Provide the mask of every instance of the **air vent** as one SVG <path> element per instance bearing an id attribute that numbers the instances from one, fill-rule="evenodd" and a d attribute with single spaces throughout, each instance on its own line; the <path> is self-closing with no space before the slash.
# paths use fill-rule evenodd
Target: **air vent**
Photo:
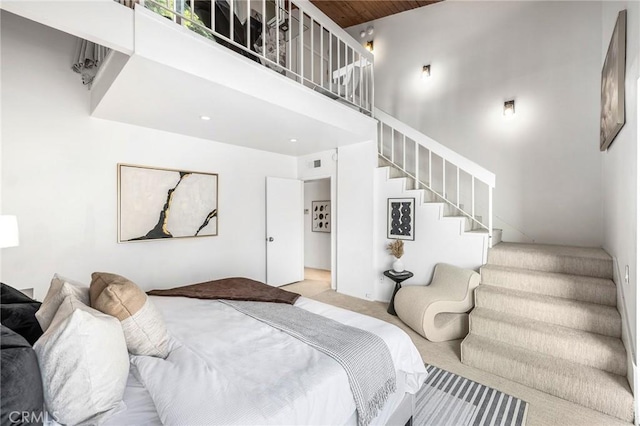
<path id="1" fill-rule="evenodd" d="M 313 169 L 322 167 L 321 160 L 319 159 L 315 160 L 314 160 L 307 162 L 307 164 L 308 168 Z"/>

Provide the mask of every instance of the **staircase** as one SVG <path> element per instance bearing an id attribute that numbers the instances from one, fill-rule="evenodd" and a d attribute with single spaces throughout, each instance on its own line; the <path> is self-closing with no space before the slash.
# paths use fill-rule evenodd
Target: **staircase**
<path id="1" fill-rule="evenodd" d="M 441 203 L 444 207 L 444 217 L 457 217 L 465 221 L 464 231 L 488 235 L 488 248 L 497 242 L 493 241 L 495 233 L 492 226 L 493 218 L 493 190 L 495 186 L 495 175 L 482 167 L 379 109 L 374 107 L 374 116 L 378 121 L 378 142 L 377 147 L 380 166 L 390 166 L 390 178 L 407 178 L 407 190 L 418 190 L 424 193 L 423 202 L 428 203 Z"/>
<path id="2" fill-rule="evenodd" d="M 445 202 L 439 194 L 419 183 L 409 174 L 399 168 L 384 157 L 379 154 L 378 161 L 378 165 L 379 175 L 382 181 L 387 181 L 396 186 L 396 192 L 393 196 L 414 197 L 417 201 L 417 206 L 430 207 L 436 209 L 439 219 L 451 222 L 455 222 L 459 228 L 459 233 L 464 236 L 484 236 L 488 235 L 488 230 L 480 227 L 467 216 L 461 213 L 459 209 L 449 203 Z M 492 236 L 492 243 L 495 244 L 501 242 L 502 234 L 502 230 L 498 229 L 493 229 Z"/>
<path id="3" fill-rule="evenodd" d="M 470 315 L 470 333 L 462 343 L 461 354 L 463 363 L 557 396 L 629 422 L 634 419 L 633 396 L 627 381 L 627 355 L 621 339 L 621 317 L 616 308 L 616 287 L 612 280 L 613 264 L 611 257 L 601 249 L 527 244 L 502 243 L 489 250 L 488 263 L 481 268 L 481 284 L 476 291 L 476 306 Z"/>

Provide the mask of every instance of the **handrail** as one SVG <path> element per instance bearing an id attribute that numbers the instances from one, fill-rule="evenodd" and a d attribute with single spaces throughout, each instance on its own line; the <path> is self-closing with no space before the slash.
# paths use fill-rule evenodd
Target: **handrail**
<path id="1" fill-rule="evenodd" d="M 374 108 L 374 117 L 400 132 L 442 158 L 455 165 L 495 189 L 495 174 L 447 147 L 439 143 L 428 136 L 411 127 L 392 116 L 386 113 L 378 108 Z"/>
<path id="2" fill-rule="evenodd" d="M 480 166 L 474 162 L 444 146 L 436 141 L 375 107 L 373 117 L 379 120 L 379 130 L 378 153 L 380 157 L 387 161 L 397 168 L 405 175 L 416 182 L 417 189 L 421 188 L 429 191 L 444 203 L 454 208 L 458 214 L 470 220 L 472 225 L 488 231 L 488 243 L 491 248 L 493 224 L 493 190 L 495 186 L 495 174 Z M 477 214 L 478 195 L 476 181 L 484 182 L 487 188 L 487 204 L 488 214 L 484 221 Z M 447 192 L 447 164 L 453 167 L 455 172 L 453 196 Z M 470 193 L 470 209 L 465 209 L 462 203 L 461 192 L 465 190 Z M 442 170 L 437 175 L 433 173 L 435 163 L 434 156 L 440 157 Z M 465 188 L 465 183 L 460 176 L 461 171 L 467 173 L 470 177 L 470 184 Z M 385 127 L 390 130 L 390 138 L 385 139 Z M 421 170 L 427 168 L 427 177 L 421 176 Z M 441 192 L 437 189 L 435 183 L 440 179 Z M 407 146 L 413 144 L 413 152 L 408 152 Z M 426 151 L 426 157 L 421 154 L 421 147 Z M 401 159 L 395 158 L 397 150 Z M 399 134 L 400 140 L 396 141 L 396 134 Z M 390 151 L 390 155 L 386 155 L 386 151 Z"/>
<path id="3" fill-rule="evenodd" d="M 140 0 L 140 5 L 168 18 L 208 39 L 213 40 L 299 83 L 368 114 L 373 115 L 373 55 L 317 8 L 307 0 L 241 0 L 236 7 L 237 0 Z M 235 11 L 246 13 L 245 23 L 240 22 Z M 228 21 L 219 26 L 219 18 Z"/>

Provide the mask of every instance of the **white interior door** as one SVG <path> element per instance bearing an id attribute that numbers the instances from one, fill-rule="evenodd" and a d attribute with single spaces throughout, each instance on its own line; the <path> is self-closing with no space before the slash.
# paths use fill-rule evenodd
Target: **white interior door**
<path id="1" fill-rule="evenodd" d="M 267 260 L 266 283 L 273 286 L 279 286 L 303 280 L 304 272 L 303 198 L 303 182 L 299 180 L 267 177 L 266 186 L 266 246 Z"/>

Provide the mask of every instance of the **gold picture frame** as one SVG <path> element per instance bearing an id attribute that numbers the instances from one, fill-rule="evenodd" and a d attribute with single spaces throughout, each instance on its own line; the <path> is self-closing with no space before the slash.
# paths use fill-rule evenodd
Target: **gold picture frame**
<path id="1" fill-rule="evenodd" d="M 601 81 L 601 111 L 600 134 L 600 151 L 607 150 L 625 123 L 625 77 L 626 55 L 626 9 L 619 12 L 602 70 Z"/>
<path id="2" fill-rule="evenodd" d="M 159 240 L 164 239 L 218 236 L 218 174 L 126 164 L 117 164 L 118 184 L 118 243 Z"/>

